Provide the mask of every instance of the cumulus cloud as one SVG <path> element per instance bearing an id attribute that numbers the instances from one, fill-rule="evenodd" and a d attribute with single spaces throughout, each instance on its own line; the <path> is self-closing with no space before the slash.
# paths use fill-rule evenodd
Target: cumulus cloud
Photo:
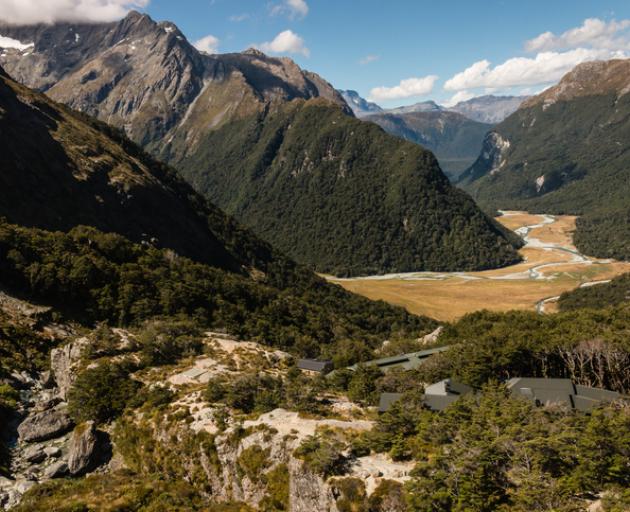
<path id="1" fill-rule="evenodd" d="M 377 55 L 371 54 L 360 59 L 359 63 L 362 65 L 366 65 L 379 60 L 381 56 Z"/>
<path id="2" fill-rule="evenodd" d="M 256 46 L 263 51 L 268 53 L 287 54 L 300 54 L 306 57 L 310 57 L 310 50 L 306 47 L 303 39 L 291 30 L 285 30 L 277 35 L 272 41 L 266 42 Z"/>
<path id="3" fill-rule="evenodd" d="M 123 18 L 131 9 L 144 8 L 149 4 L 150 0 L 0 0 L 0 19 L 11 24 L 19 24 L 52 23 L 64 21 L 71 22 L 102 22 L 113 21 Z"/>
<path id="4" fill-rule="evenodd" d="M 494 66 L 487 60 L 479 60 L 464 70 L 456 74 L 446 81 L 444 89 L 448 91 L 462 91 L 479 88 L 498 90 L 527 87 L 536 89 L 555 83 L 578 64 L 588 61 L 618 58 L 627 58 L 630 53 L 630 20 L 606 21 L 596 18 L 589 18 L 584 21 L 581 26 L 570 29 L 558 35 L 551 32 L 545 32 L 532 39 L 525 42 L 524 48 L 531 56 L 514 57 Z"/>
<path id="5" fill-rule="evenodd" d="M 194 42 L 193 45 L 200 51 L 210 54 L 214 54 L 218 52 L 219 43 L 219 39 L 212 35 L 208 35 Z"/>
<path id="6" fill-rule="evenodd" d="M 309 11 L 309 7 L 305 0 L 284 0 L 280 3 L 276 4 L 271 7 L 271 15 L 287 15 L 290 19 L 301 18 L 299 19 L 306 17 Z"/>
<path id="7" fill-rule="evenodd" d="M 370 101 L 383 101 L 394 100 L 426 95 L 432 91 L 438 76 L 434 75 L 424 77 L 403 79 L 397 86 L 391 87 L 379 87 L 373 88 L 370 92 Z"/>
<path id="8" fill-rule="evenodd" d="M 573 28 L 559 35 L 549 32 L 543 33 L 525 43 L 525 49 L 530 52 L 570 49 L 581 47 L 605 49 L 614 51 L 628 49 L 630 45 L 628 30 L 630 26 L 630 20 L 623 20 L 619 21 L 613 20 L 607 22 L 597 18 L 590 18 L 585 20 L 580 27 Z"/>
<path id="9" fill-rule="evenodd" d="M 565 74 L 578 64 L 588 61 L 606 59 L 626 56 L 622 51 L 615 51 L 581 48 L 564 52 L 540 52 L 534 58 L 522 57 L 511 58 L 494 68 L 488 60 L 481 60 L 446 81 L 444 88 L 449 91 L 459 91 L 477 88 L 505 88 L 546 84 L 558 81 Z"/>

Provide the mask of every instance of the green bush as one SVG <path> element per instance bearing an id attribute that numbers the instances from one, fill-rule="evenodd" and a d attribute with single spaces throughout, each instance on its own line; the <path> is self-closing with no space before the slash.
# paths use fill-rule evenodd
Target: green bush
<path id="1" fill-rule="evenodd" d="M 351 379 L 348 386 L 348 398 L 352 401 L 368 405 L 374 405 L 378 400 L 379 395 L 377 385 L 377 380 L 383 375 L 380 369 L 373 365 L 359 365 Z"/>
<path id="2" fill-rule="evenodd" d="M 130 378 L 128 370 L 122 365 L 105 362 L 94 368 L 88 369 L 80 373 L 68 394 L 68 409 L 71 416 L 76 423 L 92 420 L 98 423 L 105 423 L 120 415 L 142 386 L 140 383 Z"/>
<path id="3" fill-rule="evenodd" d="M 347 462 L 342 453 L 344 446 L 339 442 L 334 439 L 327 439 L 320 435 L 314 435 L 304 439 L 300 445 L 294 452 L 294 456 L 304 461 L 305 467 L 310 471 L 321 476 L 326 477 L 337 475 L 343 473 Z"/>
<path id="4" fill-rule="evenodd" d="M 143 366 L 156 366 L 176 363 L 181 358 L 201 354 L 203 347 L 202 332 L 196 324 L 189 320 L 172 321 L 152 321 L 145 325 L 138 337 Z"/>

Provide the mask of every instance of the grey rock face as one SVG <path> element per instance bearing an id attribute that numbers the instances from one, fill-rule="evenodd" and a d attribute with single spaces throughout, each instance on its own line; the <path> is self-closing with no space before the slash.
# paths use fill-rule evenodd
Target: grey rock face
<path id="1" fill-rule="evenodd" d="M 74 476 L 85 473 L 96 463 L 99 454 L 97 453 L 98 441 L 98 437 L 94 422 L 90 421 L 76 427 L 70 440 L 69 446 L 68 467 L 70 473 Z"/>
<path id="2" fill-rule="evenodd" d="M 72 421 L 68 415 L 65 406 L 30 415 L 18 426 L 18 434 L 21 441 L 28 442 L 34 442 L 52 439 L 61 435 L 68 431 L 72 426 Z"/>
<path id="3" fill-rule="evenodd" d="M 44 473 L 46 477 L 51 479 L 58 478 L 68 475 L 68 464 L 64 461 L 59 461 L 54 463 L 47 468 Z"/>
<path id="4" fill-rule="evenodd" d="M 42 462 L 47 456 L 44 450 L 41 446 L 32 446 L 27 448 L 24 452 L 23 457 L 24 461 L 35 464 Z"/>
<path id="5" fill-rule="evenodd" d="M 51 351 L 51 370 L 59 389 L 59 394 L 63 399 L 67 399 L 67 394 L 76 377 L 76 364 L 80 361 L 83 351 L 89 342 L 86 338 L 81 338 Z"/>

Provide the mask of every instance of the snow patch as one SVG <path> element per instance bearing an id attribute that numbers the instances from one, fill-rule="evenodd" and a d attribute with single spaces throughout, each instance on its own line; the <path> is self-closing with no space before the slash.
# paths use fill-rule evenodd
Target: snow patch
<path id="1" fill-rule="evenodd" d="M 34 43 L 23 43 L 15 39 L 9 37 L 1 36 L 0 34 L 0 48 L 7 48 L 16 49 L 22 51 L 32 47 L 34 47 Z"/>

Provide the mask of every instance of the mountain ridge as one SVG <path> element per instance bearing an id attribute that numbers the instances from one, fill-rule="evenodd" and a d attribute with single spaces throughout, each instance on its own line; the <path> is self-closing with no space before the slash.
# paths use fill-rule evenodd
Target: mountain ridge
<path id="1" fill-rule="evenodd" d="M 630 258 L 625 220 L 630 213 L 627 203 L 629 191 L 627 143 L 630 126 L 628 119 L 630 112 L 630 60 L 613 60 L 581 64 L 563 78 L 560 83 L 524 103 L 522 107 L 487 135 L 482 151 L 477 160 L 461 177 L 459 184 L 487 209 L 525 209 L 538 212 L 579 215 L 575 242 L 583 253 L 601 257 Z"/>

